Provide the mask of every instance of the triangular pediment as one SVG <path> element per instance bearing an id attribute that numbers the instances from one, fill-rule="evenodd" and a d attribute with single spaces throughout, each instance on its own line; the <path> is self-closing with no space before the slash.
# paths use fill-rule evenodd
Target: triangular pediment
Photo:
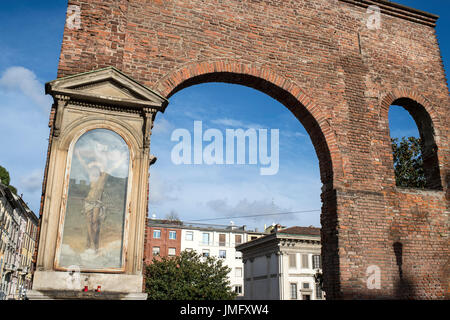
<path id="1" fill-rule="evenodd" d="M 69 97 L 88 102 L 99 102 L 134 107 L 145 106 L 158 107 L 163 110 L 169 101 L 154 91 L 139 83 L 113 67 L 109 67 L 102 69 L 88 72 L 57 79 L 46 84 L 46 93 L 54 95 L 55 94 L 65 95 Z"/>

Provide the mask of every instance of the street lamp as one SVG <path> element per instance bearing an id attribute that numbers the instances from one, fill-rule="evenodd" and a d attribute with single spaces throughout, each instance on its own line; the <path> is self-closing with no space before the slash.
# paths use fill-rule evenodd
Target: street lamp
<path id="1" fill-rule="evenodd" d="M 323 289 L 323 275 L 320 269 L 317 269 L 315 275 L 314 274 L 315 283 L 319 285 L 322 291 Z"/>

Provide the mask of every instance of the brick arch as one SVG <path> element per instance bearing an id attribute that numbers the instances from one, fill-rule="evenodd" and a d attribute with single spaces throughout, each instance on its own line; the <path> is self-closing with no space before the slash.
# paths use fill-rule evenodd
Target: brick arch
<path id="1" fill-rule="evenodd" d="M 343 174 L 341 157 L 334 131 L 328 121 L 326 113 L 295 82 L 279 75 L 270 68 L 231 61 L 217 60 L 188 64 L 166 75 L 157 82 L 155 88 L 164 96 L 168 98 L 177 92 L 192 85 L 209 82 L 223 82 L 244 85 L 258 90 L 269 95 L 287 107 L 303 125 L 309 134 L 319 159 L 321 180 L 327 190 L 331 190 L 335 181 Z"/>
<path id="2" fill-rule="evenodd" d="M 388 119 L 388 114 L 390 106 L 397 100 L 406 98 L 414 101 L 418 103 L 423 106 L 431 118 L 433 124 L 436 131 L 436 136 L 439 136 L 439 132 L 440 118 L 437 112 L 430 101 L 420 94 L 415 91 L 403 88 L 399 88 L 392 91 L 386 94 L 382 100 L 379 113 L 380 119 Z"/>
<path id="3" fill-rule="evenodd" d="M 440 118 L 434 107 L 426 98 L 415 91 L 401 88 L 403 89 L 396 89 L 386 95 L 381 102 L 380 111 L 380 120 L 386 130 L 385 135 L 386 143 L 390 148 L 390 132 L 388 114 L 391 105 L 397 105 L 401 106 L 410 113 L 416 124 L 423 144 L 422 157 L 423 157 L 425 174 L 427 180 L 426 187 L 432 189 L 442 189 L 442 185 L 439 167 L 438 144 L 440 144 L 440 140 L 445 138 L 440 135 Z"/>

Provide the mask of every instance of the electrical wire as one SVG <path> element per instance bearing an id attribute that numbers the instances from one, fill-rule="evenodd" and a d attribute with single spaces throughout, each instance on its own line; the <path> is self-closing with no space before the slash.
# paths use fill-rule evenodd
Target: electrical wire
<path id="1" fill-rule="evenodd" d="M 190 220 L 191 222 L 206 221 L 216 220 L 233 219 L 237 219 L 253 217 L 271 216 L 278 215 L 294 214 L 301 213 L 308 213 L 319 212 L 322 210 L 318 209 L 314 209 L 316 210 L 305 210 L 301 211 L 283 212 L 277 213 L 261 214 L 253 215 L 237 216 L 233 216 L 216 218 L 198 219 L 194 220 Z"/>

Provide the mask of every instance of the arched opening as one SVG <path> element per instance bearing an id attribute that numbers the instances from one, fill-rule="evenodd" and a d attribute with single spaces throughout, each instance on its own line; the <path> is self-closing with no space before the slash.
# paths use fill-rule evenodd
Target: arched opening
<path id="1" fill-rule="evenodd" d="M 289 92 L 270 82 L 262 78 L 251 75 L 228 72 L 215 72 L 213 73 L 208 73 L 190 78 L 177 85 L 169 94 L 167 98 L 169 98 L 177 92 L 183 89 L 197 84 L 213 82 L 220 82 L 241 85 L 253 88 L 266 94 L 276 100 L 289 109 L 300 122 L 309 134 L 319 160 L 321 182 L 324 184 L 325 189 L 332 188 L 333 182 L 333 166 L 331 156 L 323 130 L 318 123 L 317 120 L 301 102 Z"/>
<path id="2" fill-rule="evenodd" d="M 317 119 L 311 114 L 312 103 L 307 107 L 294 95 L 289 91 L 263 78 L 247 74 L 228 72 L 213 72 L 191 77 L 187 76 L 185 80 L 178 79 L 178 84 L 172 84 L 172 89 L 166 92 L 168 98 L 172 97 L 176 100 L 178 95 L 195 86 L 207 84 L 225 83 L 233 85 L 239 85 L 252 88 L 274 99 L 289 110 L 288 115 L 293 114 L 296 118 L 290 117 L 295 121 L 300 121 L 304 129 L 304 134 L 300 132 L 299 136 L 310 138 L 311 152 L 314 147 L 316 160 L 319 166 L 317 174 L 320 178 L 321 184 L 317 185 L 317 196 L 321 198 L 320 222 L 317 214 L 316 226 L 321 226 L 321 234 L 323 282 L 323 288 L 329 298 L 339 291 L 339 267 L 337 249 L 336 220 L 336 196 L 333 186 L 334 165 L 328 143 L 331 139 L 332 132 L 326 125 L 325 118 Z M 159 114 L 156 118 L 152 136 L 152 151 L 158 158 L 158 162 L 151 168 L 150 187 L 150 203 L 149 214 L 153 214 L 152 202 L 155 195 L 155 177 L 158 164 L 163 160 L 158 153 L 158 145 L 163 145 L 156 140 L 161 127 L 170 127 L 166 121 L 170 121 L 171 102 L 168 107 L 166 114 Z M 235 120 L 226 112 L 230 110 L 222 110 L 221 116 L 223 120 L 230 120 L 221 122 L 233 127 L 232 121 L 239 120 L 239 115 Z M 178 111 L 190 115 L 194 121 L 195 108 L 199 104 L 195 104 Z M 273 120 L 276 124 L 277 115 L 280 110 L 273 110 Z M 224 202 L 216 202 L 215 205 L 225 207 L 229 204 Z M 273 199 L 267 199 L 274 204 L 273 208 L 278 209 L 277 202 L 273 203 Z M 267 113 L 267 109 L 262 109 L 260 113 Z M 208 179 L 215 179 L 211 174 Z M 280 129 L 280 139 L 283 137 Z M 246 153 L 247 160 L 250 154 Z M 301 167 L 301 162 L 296 164 Z M 172 126 L 172 130 L 178 127 Z M 313 263 L 311 256 L 311 265 Z"/>
<path id="3" fill-rule="evenodd" d="M 396 185 L 401 187 L 433 189 L 442 190 L 442 186 L 440 174 L 438 156 L 437 152 L 438 150 L 435 139 L 435 132 L 432 120 L 429 114 L 423 105 L 409 98 L 398 98 L 392 102 L 389 111 L 389 118 L 390 136 L 393 141 L 393 147 L 394 169 L 396 181 Z"/>

